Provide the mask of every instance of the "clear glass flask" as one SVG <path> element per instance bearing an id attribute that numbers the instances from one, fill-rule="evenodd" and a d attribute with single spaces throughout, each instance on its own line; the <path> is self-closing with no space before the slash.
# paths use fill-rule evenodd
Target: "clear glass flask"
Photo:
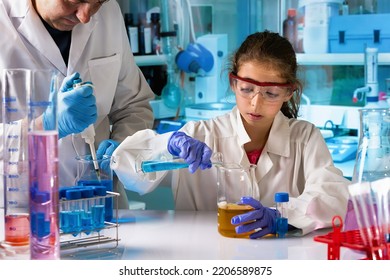
<path id="1" fill-rule="evenodd" d="M 359 110 L 360 118 L 359 143 L 352 181 L 353 183 L 372 182 L 383 178 L 390 177 L 390 108 L 369 108 Z M 358 229 L 358 226 L 355 213 L 351 199 L 348 203 L 348 207 L 347 214 L 345 218 L 345 230 L 349 230 Z"/>
<path id="2" fill-rule="evenodd" d="M 256 165 L 249 165 L 247 168 L 235 163 L 224 163 L 217 166 L 217 180 L 218 194 L 217 198 L 218 214 L 218 230 L 221 235 L 228 237 L 243 238 L 247 238 L 252 232 L 241 234 L 237 234 L 235 230 L 235 225 L 230 224 L 232 217 L 245 213 L 254 209 L 248 205 L 239 204 L 241 197 L 246 196 L 250 196 L 256 199 L 259 199 L 259 195 L 257 185 L 255 182 L 255 175 Z"/>
<path id="3" fill-rule="evenodd" d="M 105 186 L 106 191 L 113 192 L 113 173 L 111 167 L 110 169 L 111 156 L 105 155 L 98 155 L 96 160 L 98 164 L 99 168 L 99 174 L 96 173 L 94 160 L 93 160 L 91 155 L 86 155 L 82 156 L 79 156 L 76 158 L 77 162 L 77 172 L 76 185 L 83 186 Z M 111 197 L 105 199 L 105 220 L 109 222 L 113 219 L 113 198 Z"/>

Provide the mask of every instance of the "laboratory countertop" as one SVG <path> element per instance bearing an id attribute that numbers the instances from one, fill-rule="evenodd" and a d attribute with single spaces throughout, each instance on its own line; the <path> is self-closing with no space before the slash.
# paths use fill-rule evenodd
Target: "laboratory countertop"
<path id="1" fill-rule="evenodd" d="M 80 259 L 165 260 L 244 260 L 264 259 L 271 260 L 287 259 L 298 260 L 327 260 L 327 244 L 314 241 L 314 236 L 326 234 L 330 229 L 319 230 L 302 237 L 289 237 L 281 239 L 270 237 L 253 240 L 249 239 L 229 238 L 221 236 L 217 230 L 217 217 L 216 212 L 208 211 L 175 211 L 171 210 L 165 211 L 143 210 L 119 210 L 119 227 L 104 230 L 118 233 L 119 241 L 109 244 L 75 249 L 61 250 L 61 259 Z M 360 259 L 364 257 L 360 253 L 351 251 L 347 248 L 341 248 L 340 259 Z M 4 223 L 0 223 L 0 236 L 4 238 Z M 0 212 L 1 221 L 4 221 L 4 211 Z M 113 232 L 107 234 L 113 236 Z"/>

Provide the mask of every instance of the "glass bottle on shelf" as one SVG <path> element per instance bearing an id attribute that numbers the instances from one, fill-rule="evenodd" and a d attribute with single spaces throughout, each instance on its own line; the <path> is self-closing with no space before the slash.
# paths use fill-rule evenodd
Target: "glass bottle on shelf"
<path id="1" fill-rule="evenodd" d="M 148 55 L 152 53 L 151 29 L 150 25 L 147 24 L 146 13 L 139 13 L 138 29 L 139 35 L 139 50 L 141 55 Z"/>
<path id="2" fill-rule="evenodd" d="M 130 44 L 131 48 L 133 54 L 136 55 L 139 53 L 138 32 L 138 27 L 134 25 L 134 21 L 133 14 L 129 13 L 125 13 L 125 23 Z"/>
<path id="3" fill-rule="evenodd" d="M 160 34 L 160 14 L 158 13 L 151 13 L 151 35 L 152 49 L 152 53 L 155 54 L 161 54 Z"/>
<path id="4" fill-rule="evenodd" d="M 289 40 L 295 50 L 296 50 L 297 32 L 296 12 L 296 9 L 294 9 L 290 8 L 289 10 L 288 8 L 288 13 L 287 17 L 283 22 L 283 37 L 284 37 Z"/>

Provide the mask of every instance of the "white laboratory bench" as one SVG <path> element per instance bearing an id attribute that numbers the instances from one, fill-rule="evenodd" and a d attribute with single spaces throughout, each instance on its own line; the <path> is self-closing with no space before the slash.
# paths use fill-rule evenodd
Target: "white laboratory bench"
<path id="1" fill-rule="evenodd" d="M 119 218 L 120 222 L 118 230 L 119 238 L 118 246 L 110 249 L 97 250 L 94 246 L 79 249 L 61 250 L 61 259 L 84 259 L 137 260 L 242 260 L 253 260 L 257 259 L 270 260 L 288 259 L 293 260 L 327 260 L 327 244 L 314 241 L 314 236 L 326 234 L 330 229 L 319 230 L 302 237 L 290 237 L 282 239 L 272 238 L 263 238 L 254 240 L 246 239 L 227 238 L 220 235 L 217 230 L 217 217 L 216 212 L 200 211 L 175 211 L 171 210 L 165 211 L 143 210 L 119 210 Z M 341 248 L 340 259 L 360 259 L 365 256 L 345 248 Z M 1 223 L 0 236 L 4 238 L 4 223 Z M 4 212 L 1 212 L 0 221 L 3 221 Z"/>

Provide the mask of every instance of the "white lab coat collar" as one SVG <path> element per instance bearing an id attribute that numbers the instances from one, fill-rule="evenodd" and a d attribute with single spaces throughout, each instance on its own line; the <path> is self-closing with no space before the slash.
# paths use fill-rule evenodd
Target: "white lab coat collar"
<path id="1" fill-rule="evenodd" d="M 266 148 L 267 152 L 279 155 L 280 156 L 288 157 L 290 154 L 290 130 L 288 122 L 288 118 L 284 116 L 282 112 L 278 112 L 276 116 L 272 125 L 268 141 L 267 139 Z M 235 118 L 234 120 L 237 126 L 237 131 L 239 142 L 241 146 L 251 141 L 249 136 L 245 129 L 239 110 L 235 107 L 232 114 Z"/>
<path id="2" fill-rule="evenodd" d="M 272 153 L 280 156 L 287 157 L 290 155 L 290 133 L 289 120 L 280 110 L 276 116 L 273 122 L 269 136 L 266 146 L 267 153 Z"/>
<path id="3" fill-rule="evenodd" d="M 290 134 L 289 119 L 284 116 L 282 112 L 278 112 L 276 116 L 272 125 L 268 140 L 263 150 L 262 155 L 257 165 L 257 171 L 259 179 L 265 176 L 269 171 L 272 168 L 273 164 L 270 154 L 274 154 L 278 156 L 288 157 L 290 154 Z M 232 121 L 236 124 L 238 140 L 243 152 L 240 160 L 240 164 L 244 166 L 250 163 L 249 162 L 248 158 L 244 152 L 243 145 L 251 141 L 249 136 L 244 127 L 242 119 L 239 111 L 236 106 L 233 110 Z"/>
<path id="4" fill-rule="evenodd" d="M 54 41 L 46 30 L 39 16 L 32 5 L 31 1 L 18 1 L 10 7 L 10 17 L 21 18 L 21 23 L 17 30 L 24 36 L 30 44 L 32 44 L 38 50 L 66 77 L 68 73 L 72 73 L 76 70 L 74 68 L 81 56 L 90 36 L 98 21 L 100 15 L 99 12 L 93 16 L 87 24 L 81 24 L 81 23 L 74 27 L 72 34 L 72 42 L 70 52 L 70 60 L 68 64 L 68 71 L 60 52 Z M 37 32 L 31 32 L 31 26 L 37 29 Z"/>
<path id="5" fill-rule="evenodd" d="M 88 23 L 84 24 L 81 23 L 75 26 L 72 33 L 72 42 L 70 52 L 70 59 L 68 63 L 68 70 L 69 74 L 74 73 L 74 68 L 82 55 L 93 30 L 99 21 L 101 17 L 100 11 L 92 17 Z M 104 10 L 104 5 L 100 8 Z"/>
<path id="6" fill-rule="evenodd" d="M 242 146 L 243 148 L 244 144 L 245 144 L 251 141 L 251 140 L 244 126 L 241 115 L 237 107 L 234 107 L 232 116 L 235 118 L 234 121 L 235 124 L 236 122 L 237 132 L 238 138 L 240 146 Z"/>

